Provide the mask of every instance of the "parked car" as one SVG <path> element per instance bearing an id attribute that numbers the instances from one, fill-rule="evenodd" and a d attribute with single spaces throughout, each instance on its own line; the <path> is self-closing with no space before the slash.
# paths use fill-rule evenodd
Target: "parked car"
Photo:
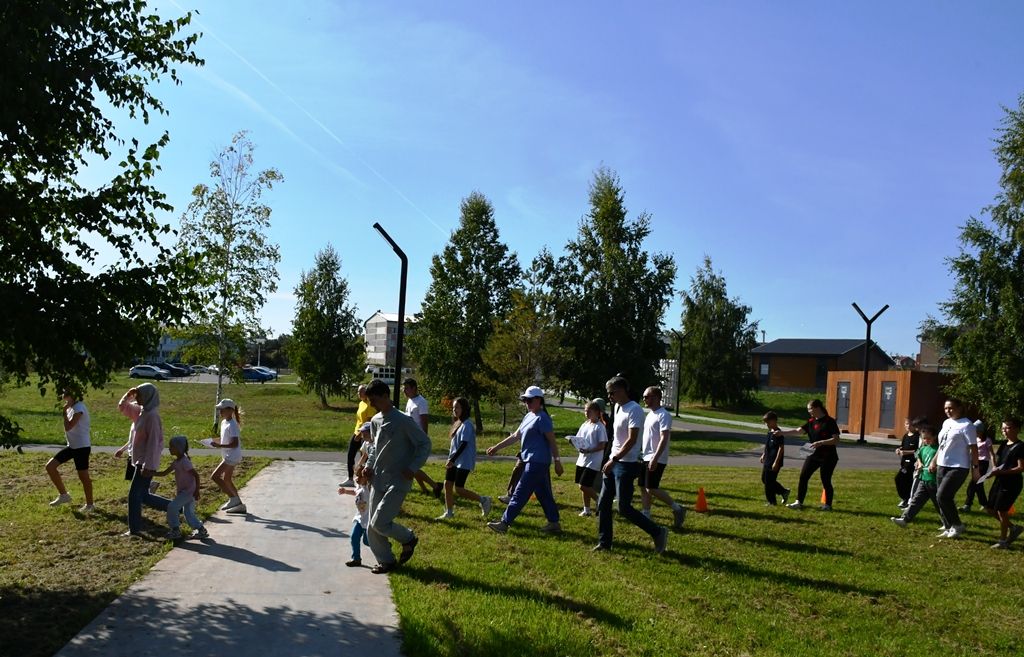
<path id="1" fill-rule="evenodd" d="M 164 380 L 170 378 L 170 373 L 166 370 L 147 364 L 133 366 L 129 371 L 129 378 L 150 378 L 158 380 Z"/>
<path id="2" fill-rule="evenodd" d="M 251 368 L 262 372 L 270 377 L 270 380 L 276 380 L 278 377 L 278 372 L 270 368 L 262 366 L 251 366 Z"/>
<path id="3" fill-rule="evenodd" d="M 190 366 L 194 374 L 205 374 L 210 373 L 209 367 L 196 365 L 197 366 Z"/>
<path id="4" fill-rule="evenodd" d="M 207 373 L 212 374 L 219 374 L 220 371 L 218 366 L 216 365 L 211 365 L 206 367 L 207 371 Z"/>
<path id="5" fill-rule="evenodd" d="M 165 364 L 179 368 L 185 372 L 184 376 L 190 376 L 196 373 L 191 365 L 179 362 L 171 362 Z"/>
<path id="6" fill-rule="evenodd" d="M 250 381 L 264 383 L 271 378 L 269 375 L 253 367 L 246 366 L 242 370 L 243 381 Z"/>

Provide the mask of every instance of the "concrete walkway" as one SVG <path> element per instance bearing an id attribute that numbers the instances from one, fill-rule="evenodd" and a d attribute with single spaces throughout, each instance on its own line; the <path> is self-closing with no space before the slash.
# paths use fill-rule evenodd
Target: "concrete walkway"
<path id="1" fill-rule="evenodd" d="M 180 654 L 193 656 L 238 657 L 245 655 L 273 655 L 277 657 L 349 656 L 399 657 L 398 619 L 387 577 L 370 574 L 369 567 L 348 568 L 343 564 L 350 556 L 349 532 L 355 509 L 352 496 L 339 497 L 335 491 L 342 469 L 339 463 L 275 461 L 250 480 L 241 493 L 249 515 L 216 514 L 205 522 L 211 538 L 203 541 L 183 541 L 57 653 L 58 657 L 102 656 L 107 657 Z M 376 563 L 367 547 L 363 546 L 363 564 Z"/>

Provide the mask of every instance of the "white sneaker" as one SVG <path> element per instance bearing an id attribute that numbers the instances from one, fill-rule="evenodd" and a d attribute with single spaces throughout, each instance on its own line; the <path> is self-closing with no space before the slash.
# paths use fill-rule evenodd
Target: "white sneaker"
<path id="1" fill-rule="evenodd" d="M 226 510 L 226 514 L 247 514 L 247 508 L 245 504 L 239 501 L 236 505 Z"/>
<path id="2" fill-rule="evenodd" d="M 906 528 L 909 522 L 902 517 L 890 517 L 890 521 L 897 525 L 901 527 Z"/>
<path id="3" fill-rule="evenodd" d="M 593 514 L 592 513 L 590 508 L 585 508 L 581 510 L 581 512 L 577 515 L 580 517 L 589 517 Z"/>
<path id="4" fill-rule="evenodd" d="M 990 546 L 993 549 L 1008 549 L 1009 545 L 1008 541 L 1001 540 Z"/>
<path id="5" fill-rule="evenodd" d="M 952 539 L 958 539 L 962 534 L 962 530 L 956 527 L 952 527 L 946 532 L 945 537 Z"/>
<path id="6" fill-rule="evenodd" d="M 787 504 L 786 505 L 787 508 L 794 509 L 801 509 L 803 508 L 803 504 L 799 501 L 794 501 L 794 502 Z"/>
<path id="7" fill-rule="evenodd" d="M 447 510 L 435 518 L 435 520 L 445 520 L 453 518 L 454 514 L 452 510 Z"/>
<path id="8" fill-rule="evenodd" d="M 235 497 L 230 497 L 226 502 L 219 507 L 219 510 L 227 510 L 233 507 L 238 505 L 240 502 L 239 498 Z"/>
<path id="9" fill-rule="evenodd" d="M 951 528 L 947 527 L 941 527 L 940 529 L 940 533 L 936 535 L 936 538 L 946 538 Z"/>
<path id="10" fill-rule="evenodd" d="M 344 481 L 338 484 L 338 488 L 354 488 L 354 482 L 352 478 L 349 478 Z"/>
<path id="11" fill-rule="evenodd" d="M 95 510 L 94 505 L 90 504 L 84 504 L 79 508 L 79 512 L 86 514 L 91 514 Z"/>
<path id="12" fill-rule="evenodd" d="M 481 496 L 480 501 L 481 512 L 484 517 L 488 516 L 492 508 L 493 502 L 491 497 L 487 496 Z"/>
<path id="13" fill-rule="evenodd" d="M 70 503 L 72 499 L 69 493 L 59 494 L 56 498 L 49 503 L 49 506 L 56 507 L 68 503 Z"/>

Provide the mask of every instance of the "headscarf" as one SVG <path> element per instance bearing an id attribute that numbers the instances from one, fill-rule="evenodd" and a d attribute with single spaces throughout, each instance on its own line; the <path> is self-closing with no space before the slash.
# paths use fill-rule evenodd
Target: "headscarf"
<path id="1" fill-rule="evenodd" d="M 159 393 L 157 387 L 150 383 L 145 383 L 137 386 L 135 401 L 142 406 L 145 413 L 156 409 L 159 405 Z"/>

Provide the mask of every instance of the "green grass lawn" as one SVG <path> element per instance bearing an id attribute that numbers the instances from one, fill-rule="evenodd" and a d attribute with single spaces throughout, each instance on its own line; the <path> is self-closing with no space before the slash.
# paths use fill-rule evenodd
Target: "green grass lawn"
<path id="1" fill-rule="evenodd" d="M 81 485 L 70 463 L 60 469 L 74 503 L 54 509 L 46 504 L 57 495 L 43 468 L 49 455 L 0 453 L 0 638 L 0 655 L 15 657 L 46 657 L 53 654 L 133 582 L 141 577 L 171 549 L 171 543 L 162 539 L 167 530 L 165 513 L 144 507 L 145 531 L 155 539 L 133 541 L 120 536 L 126 529 L 128 483 L 124 479 L 124 459 L 115 459 L 112 455 L 94 454 L 90 463 L 97 511 L 87 516 L 76 511 L 83 502 Z M 196 457 L 193 462 L 201 473 L 202 495 L 196 512 L 202 519 L 212 514 L 225 498 L 207 477 L 220 460 L 214 457 Z M 246 457 L 234 473 L 239 487 L 270 461 Z M 173 485 L 173 477 L 164 477 L 163 486 Z"/>
<path id="2" fill-rule="evenodd" d="M 770 410 L 777 413 L 781 425 L 791 427 L 802 425 L 808 418 L 806 410 L 807 402 L 817 397 L 824 400 L 824 393 L 782 392 L 757 391 L 751 402 L 742 405 L 716 408 L 705 406 L 699 403 L 682 401 L 680 410 L 681 414 L 698 415 L 712 419 L 736 420 L 760 424 L 764 414 Z"/>
<path id="3" fill-rule="evenodd" d="M 700 485 L 706 489 L 711 513 L 690 513 L 683 531 L 672 533 L 667 554 L 655 556 L 649 536 L 617 520 L 614 552 L 591 553 L 596 540 L 596 520 L 578 517 L 578 495 L 568 475 L 554 483 L 565 533 L 553 539 L 538 532 L 544 521 L 538 505 L 532 502 L 505 536 L 487 531 L 474 505 L 460 502 L 454 521 L 431 521 L 441 509 L 435 499 L 412 492 L 406 502 L 407 521 L 421 537 L 415 560 L 392 576 L 406 655 L 477 655 L 521 657 L 526 645 L 531 655 L 747 655 L 809 656 L 826 655 L 999 655 L 1022 654 L 1020 611 L 1024 592 L 1012 575 L 1022 565 L 1020 546 L 1007 553 L 988 549 L 997 534 L 996 521 L 976 513 L 969 516 L 967 537 L 955 542 L 933 538 L 939 522 L 935 511 L 927 508 L 906 531 L 889 523 L 895 500 L 889 472 L 836 472 L 836 512 L 764 507 L 756 469 L 669 467 L 663 487 L 690 506 Z M 503 488 L 509 467 L 485 463 L 469 478 L 469 488 L 494 493 Z M 656 521 L 666 524 L 672 519 L 666 506 L 655 506 Z M 797 470 L 783 470 L 784 485 L 795 485 Z"/>
<path id="4" fill-rule="evenodd" d="M 302 393 L 296 385 L 238 384 L 225 386 L 224 394 L 239 403 L 244 411 L 242 437 L 244 448 L 251 449 L 339 451 L 346 448 L 354 427 L 355 401 L 335 398 L 329 399 L 331 409 L 321 409 L 315 396 Z M 166 435 L 182 434 L 194 439 L 210 436 L 212 430 L 215 384 L 157 382 L 161 398 L 161 414 Z M 0 412 L 18 422 L 23 430 L 23 443 L 64 444 L 58 399 L 50 395 L 41 398 L 35 385 L 18 388 L 8 388 L 0 396 Z M 140 380 L 119 376 L 103 390 L 90 391 L 84 399 L 90 413 L 93 445 L 122 445 L 127 439 L 129 421 L 117 412 L 117 402 L 126 389 L 139 384 Z M 710 432 L 674 432 L 671 454 L 724 453 L 751 447 L 742 439 Z M 485 431 L 478 436 L 480 450 L 496 443 L 516 429 L 524 411 L 518 404 L 508 409 L 505 428 L 501 426 L 501 409 L 484 404 L 482 410 Z M 439 404 L 432 404 L 430 432 L 435 455 L 448 451 L 450 418 L 443 416 Z M 581 411 L 551 407 L 551 412 L 558 438 L 575 433 L 584 419 Z"/>

